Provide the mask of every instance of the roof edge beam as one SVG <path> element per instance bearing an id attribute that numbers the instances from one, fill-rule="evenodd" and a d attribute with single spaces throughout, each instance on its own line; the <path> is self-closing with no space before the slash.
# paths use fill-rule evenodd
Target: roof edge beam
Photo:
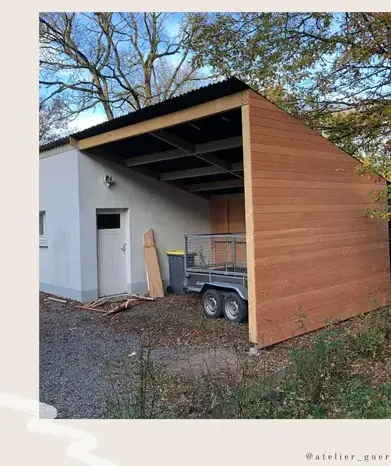
<path id="1" fill-rule="evenodd" d="M 78 146 L 80 150 L 86 149 L 136 136 L 183 123 L 222 113 L 229 110 L 240 107 L 248 103 L 248 89 L 241 92 L 209 101 L 201 104 L 154 118 L 120 128 L 87 138 L 78 141 Z"/>

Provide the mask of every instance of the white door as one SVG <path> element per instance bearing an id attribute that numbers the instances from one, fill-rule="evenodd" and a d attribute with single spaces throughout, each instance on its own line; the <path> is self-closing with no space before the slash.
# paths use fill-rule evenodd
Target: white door
<path id="1" fill-rule="evenodd" d="M 125 231 L 124 212 L 97 212 L 97 239 L 98 261 L 98 293 L 99 297 L 120 294 L 126 292 L 126 251 L 127 247 Z"/>

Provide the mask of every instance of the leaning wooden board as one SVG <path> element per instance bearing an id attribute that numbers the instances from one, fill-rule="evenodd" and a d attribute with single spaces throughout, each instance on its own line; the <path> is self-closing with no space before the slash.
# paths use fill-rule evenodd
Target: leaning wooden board
<path id="1" fill-rule="evenodd" d="M 146 267 L 146 271 L 149 291 L 151 297 L 155 298 L 164 296 L 163 284 L 162 282 L 160 270 L 154 240 L 154 234 L 152 229 L 148 229 L 144 234 L 144 254 Z"/>

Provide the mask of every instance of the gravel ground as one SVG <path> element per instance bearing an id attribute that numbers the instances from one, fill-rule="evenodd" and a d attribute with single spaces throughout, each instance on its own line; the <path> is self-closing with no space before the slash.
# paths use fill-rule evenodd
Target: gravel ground
<path id="1" fill-rule="evenodd" d="M 105 374 L 105 365 L 108 358 L 119 358 L 124 355 L 133 353 L 138 347 L 136 339 L 130 334 L 113 334 L 111 329 L 103 326 L 98 316 L 73 310 L 71 305 L 66 305 L 49 302 L 43 304 L 41 299 L 40 330 L 40 401 L 55 406 L 58 411 L 58 418 L 98 418 L 103 416 L 105 408 L 105 397 L 107 380 Z"/>
<path id="2" fill-rule="evenodd" d="M 152 302 L 145 301 L 129 310 L 107 317 L 100 313 L 74 308 L 78 303 L 70 301 L 65 305 L 45 299 L 49 296 L 41 292 L 40 299 L 40 400 L 57 408 L 59 418 L 100 418 L 104 416 L 107 404 L 107 393 L 113 387 L 121 393 L 125 366 L 140 350 L 140 341 L 149 344 L 152 361 L 162 366 L 168 373 L 200 376 L 209 370 L 225 372 L 238 370 L 238 357 L 246 360 L 254 377 L 258 379 L 277 371 L 290 362 L 289 352 L 294 348 L 312 345 L 314 333 L 300 336 L 250 356 L 249 351 L 252 346 L 248 340 L 248 326 L 231 324 L 223 319 L 207 319 L 202 315 L 199 297 L 190 295 L 170 295 Z M 107 303 L 103 307 L 108 310 L 116 304 Z"/>
<path id="3" fill-rule="evenodd" d="M 248 325 L 233 325 L 221 319 L 213 320 L 203 317 L 198 298 L 194 296 L 170 296 L 151 302 L 146 301 L 128 311 L 105 317 L 100 313 L 75 308 L 79 303 L 69 301 L 63 304 L 47 300 L 48 294 L 40 293 L 40 400 L 57 408 L 59 418 L 101 418 L 106 410 L 106 396 L 112 384 L 119 391 L 126 361 L 140 351 L 140 338 L 151 347 L 151 356 L 153 361 L 163 366 L 172 374 L 191 372 L 192 376 L 210 370 L 226 370 L 237 365 L 237 354 L 247 355 L 251 345 L 248 341 Z M 262 361 L 258 360 L 263 372 L 269 366 L 271 372 L 288 360 L 285 353 L 278 363 L 277 358 L 264 357 Z M 108 303 L 104 306 L 108 311 L 113 304 Z"/>

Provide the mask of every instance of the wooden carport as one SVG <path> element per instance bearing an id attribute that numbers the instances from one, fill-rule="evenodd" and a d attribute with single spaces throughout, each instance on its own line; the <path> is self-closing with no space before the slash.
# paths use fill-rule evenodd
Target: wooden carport
<path id="1" fill-rule="evenodd" d="M 198 90 L 72 135 L 70 142 L 81 150 L 106 157 L 132 169 L 211 200 L 214 207 L 213 224 L 214 231 L 241 228 L 241 218 L 245 218 L 249 299 L 249 332 L 251 341 L 266 346 L 325 325 L 328 320 L 343 319 L 377 308 L 388 299 L 390 282 L 388 225 L 385 221 L 366 219 L 363 214 L 370 201 L 368 195 L 371 191 L 385 186 L 385 180 L 369 175 L 362 176 L 358 172 L 360 165 L 358 161 L 309 128 L 268 101 L 236 78 Z"/>

